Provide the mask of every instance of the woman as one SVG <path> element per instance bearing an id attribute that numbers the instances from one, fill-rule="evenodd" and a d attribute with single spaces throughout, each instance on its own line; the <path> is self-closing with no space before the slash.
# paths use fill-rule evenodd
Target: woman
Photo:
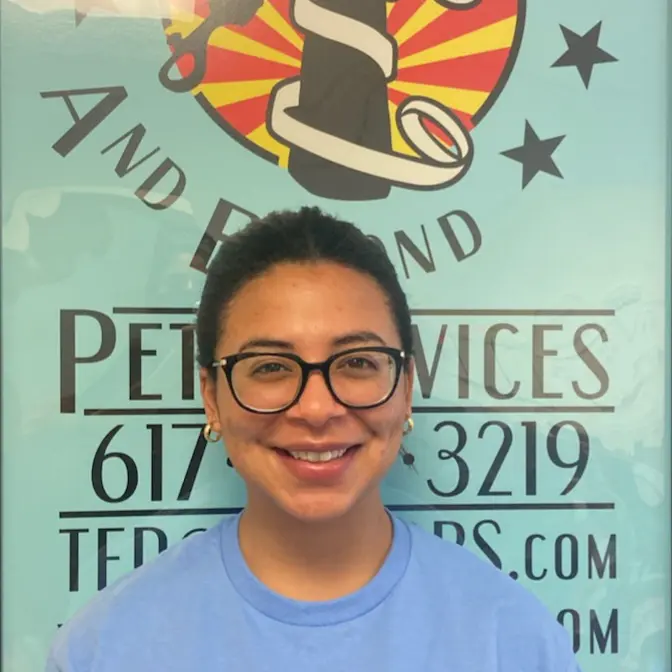
<path id="1" fill-rule="evenodd" d="M 402 436 L 412 429 L 411 408 L 413 371 L 411 322 L 408 305 L 391 263 L 381 249 L 354 226 L 305 207 L 298 212 L 274 213 L 224 241 L 209 270 L 196 321 L 201 390 L 207 416 L 206 437 L 214 442 L 222 437 L 231 461 L 247 486 L 247 503 L 241 515 L 225 518 L 210 530 L 187 539 L 104 590 L 58 633 L 46 668 L 51 672 L 266 672 L 577 672 L 568 635 L 532 595 L 498 570 L 461 547 L 442 540 L 389 514 L 381 501 L 380 482 L 399 455 Z"/>

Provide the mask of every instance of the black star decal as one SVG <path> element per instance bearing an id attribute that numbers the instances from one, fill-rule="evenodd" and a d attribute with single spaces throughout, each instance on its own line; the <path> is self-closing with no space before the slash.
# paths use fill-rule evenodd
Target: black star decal
<path id="1" fill-rule="evenodd" d="M 560 25 L 568 50 L 550 67 L 576 67 L 587 90 L 588 89 L 595 65 L 605 63 L 615 62 L 619 60 L 598 46 L 602 22 L 598 22 L 595 26 L 582 36 L 575 33 L 564 26 Z"/>
<path id="2" fill-rule="evenodd" d="M 556 149 L 564 139 L 564 135 L 541 140 L 528 121 L 525 121 L 525 127 L 524 142 L 521 146 L 501 152 L 502 155 L 523 164 L 522 188 L 524 189 L 539 172 L 543 172 L 564 179 L 552 156 Z"/>

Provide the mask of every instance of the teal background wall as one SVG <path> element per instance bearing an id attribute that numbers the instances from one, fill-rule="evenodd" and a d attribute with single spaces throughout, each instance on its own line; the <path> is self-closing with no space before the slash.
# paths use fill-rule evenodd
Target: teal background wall
<path id="1" fill-rule="evenodd" d="M 202 440 L 203 418 L 195 382 L 191 323 L 208 258 L 221 236 L 270 210 L 311 203 L 356 222 L 385 246 L 401 277 L 414 311 L 418 367 L 413 434 L 407 443 L 415 465 L 397 464 L 384 484 L 387 504 L 431 531 L 464 544 L 537 593 L 573 635 L 584 672 L 663 672 L 670 669 L 670 590 L 669 273 L 669 9 L 664 0 L 569 2 L 483 0 L 471 8 L 420 0 L 375 5 L 364 18 L 393 37 L 341 45 L 327 59 L 302 48 L 326 27 L 305 2 L 307 26 L 293 26 L 288 0 L 267 0 L 247 17 L 208 14 L 208 2 L 184 9 L 155 2 L 141 17 L 130 1 L 63 3 L 40 13 L 28 2 L 1 0 L 2 336 L 3 670 L 38 672 L 56 628 L 97 590 L 178 540 L 244 504 L 244 491 L 221 449 Z M 178 54 L 182 77 L 201 59 L 206 68 L 193 90 L 174 92 L 159 73 L 171 57 L 170 42 Z M 285 113 L 277 90 L 299 76 L 314 105 Z M 343 57 L 373 73 L 365 83 L 355 69 L 329 69 Z M 354 177 L 339 162 L 366 170 Z"/>

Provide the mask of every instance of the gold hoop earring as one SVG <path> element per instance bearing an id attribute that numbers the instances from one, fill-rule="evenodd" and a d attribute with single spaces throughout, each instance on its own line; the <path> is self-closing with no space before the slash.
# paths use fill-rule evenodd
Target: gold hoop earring
<path id="1" fill-rule="evenodd" d="M 403 430 L 403 435 L 405 436 L 409 434 L 413 431 L 414 427 L 414 423 L 413 419 L 409 417 L 406 422 L 406 426 Z"/>
<path id="2" fill-rule="evenodd" d="M 216 443 L 221 439 L 221 434 L 215 432 L 215 436 L 213 438 L 213 432 L 212 427 L 210 423 L 205 425 L 203 430 L 203 434 L 207 442 Z"/>

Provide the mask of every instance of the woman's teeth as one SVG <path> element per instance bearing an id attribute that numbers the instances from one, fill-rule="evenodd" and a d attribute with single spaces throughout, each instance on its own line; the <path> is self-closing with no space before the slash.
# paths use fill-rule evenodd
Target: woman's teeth
<path id="1" fill-rule="evenodd" d="M 296 459 L 312 462 L 325 462 L 340 458 L 349 450 L 345 448 L 339 450 L 315 452 L 299 451 L 287 451 L 290 455 Z"/>

